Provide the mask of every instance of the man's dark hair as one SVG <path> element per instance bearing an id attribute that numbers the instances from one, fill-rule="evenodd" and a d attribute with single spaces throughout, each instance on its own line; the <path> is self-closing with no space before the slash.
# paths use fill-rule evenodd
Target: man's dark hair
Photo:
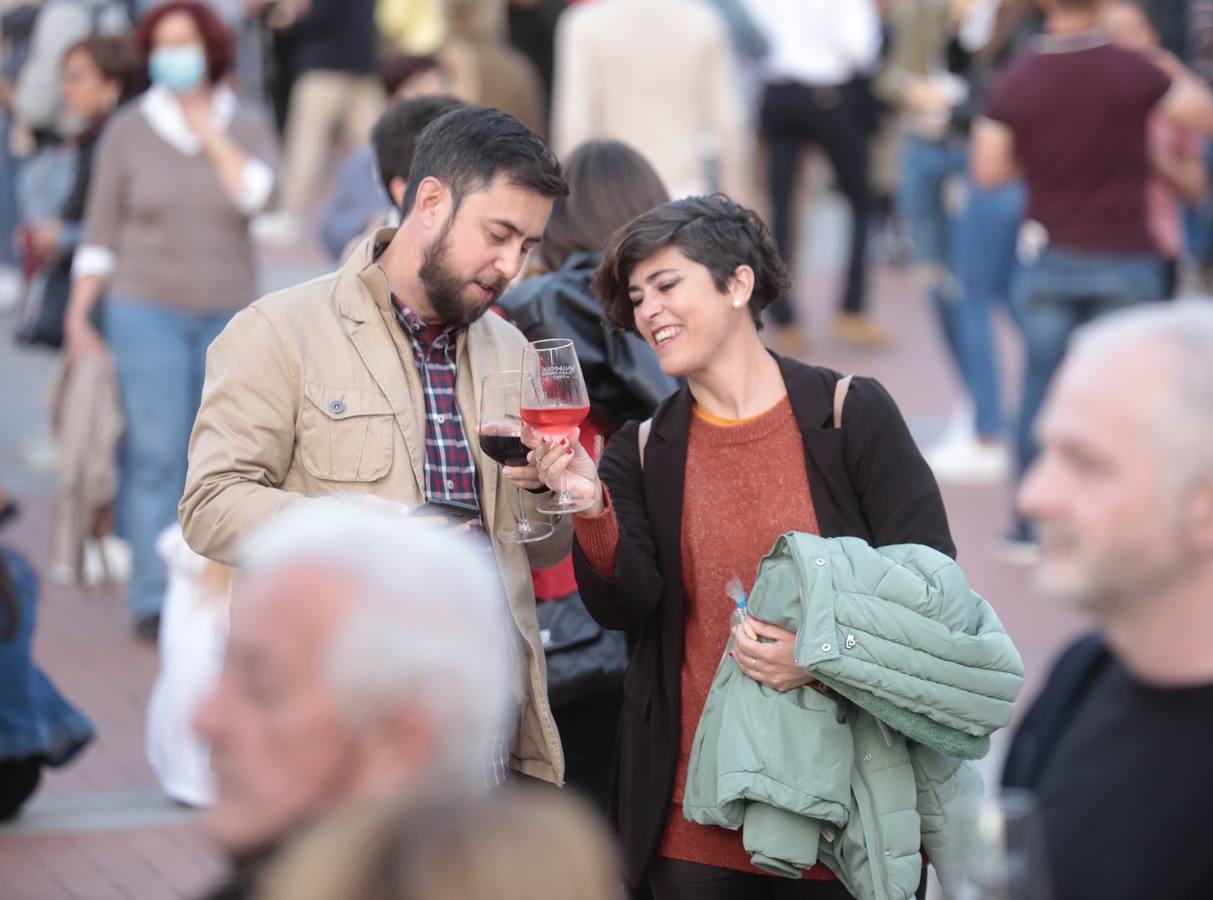
<path id="1" fill-rule="evenodd" d="M 761 312 L 791 287 L 789 275 L 766 226 L 756 213 L 720 193 L 709 196 L 690 197 L 665 203 L 641 215 L 615 232 L 605 248 L 603 259 L 594 277 L 594 291 L 608 321 L 619 328 L 635 332 L 633 306 L 629 293 L 629 279 L 637 265 L 667 247 L 676 247 L 688 258 L 707 268 L 718 291 L 725 292 L 738 267 L 746 265 L 754 271 L 754 284 L 748 306 L 757 328 L 762 328 Z"/>
<path id="2" fill-rule="evenodd" d="M 389 198 L 391 194 L 390 184 L 397 176 L 408 182 L 417 143 L 421 133 L 429 124 L 445 114 L 464 105 L 460 100 L 447 96 L 429 96 L 419 98 L 397 101 L 384 112 L 377 122 L 372 132 L 371 139 L 381 179 Z"/>
<path id="3" fill-rule="evenodd" d="M 418 186 L 426 178 L 434 176 L 451 190 L 456 211 L 467 193 L 484 188 L 499 177 L 549 198 L 567 196 L 568 188 L 555 155 L 541 139 L 515 118 L 497 109 L 471 106 L 463 106 L 440 117 L 425 128 L 417 142 L 408 187 L 402 205 L 402 215 L 407 217 L 413 205 Z"/>

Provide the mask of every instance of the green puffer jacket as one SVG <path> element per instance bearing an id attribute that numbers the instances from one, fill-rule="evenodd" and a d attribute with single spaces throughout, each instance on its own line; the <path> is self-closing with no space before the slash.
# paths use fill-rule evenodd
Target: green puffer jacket
<path id="1" fill-rule="evenodd" d="M 970 588 L 961 570 L 949 557 L 922 545 L 898 545 L 875 550 L 861 540 L 792 533 L 782 536 L 761 563 L 749 609 L 759 619 L 797 633 L 796 660 L 835 694 L 806 687 L 781 694 L 748 678 L 726 654 L 719 667 L 694 740 L 682 813 L 689 821 L 743 830 L 743 841 L 756 866 L 793 878 L 818 861 L 825 863 L 858 900 L 909 900 L 920 882 L 923 849 L 948 890 L 958 863 L 955 804 L 982 791 L 980 776 L 970 760 L 985 754 L 991 732 L 1007 725 L 1023 678 L 1022 661 L 992 608 Z"/>

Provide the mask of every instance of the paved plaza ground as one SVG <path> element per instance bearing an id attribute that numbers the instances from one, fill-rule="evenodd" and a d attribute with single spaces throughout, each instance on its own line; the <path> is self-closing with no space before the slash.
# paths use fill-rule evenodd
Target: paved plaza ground
<path id="1" fill-rule="evenodd" d="M 194 897 L 222 873 L 222 864 L 201 833 L 194 813 L 176 806 L 161 795 L 143 752 L 145 708 L 158 665 L 154 649 L 134 641 L 121 589 L 67 590 L 48 585 L 43 590 L 35 656 L 69 699 L 92 717 L 99 737 L 68 769 L 50 773 L 20 821 L 0 829 L 0 900 L 153 900 Z M 929 308 L 903 271 L 882 269 L 875 272 L 873 314 L 896 330 L 898 344 L 885 352 L 859 352 L 836 346 L 828 336 L 828 316 L 836 295 L 835 276 L 818 252 L 811 256 L 800 283 L 813 338 L 807 361 L 879 377 L 899 402 L 916 435 L 924 442 L 942 430 L 957 390 Z M 990 552 L 1007 519 L 1008 493 L 1006 487 L 945 488 L 945 499 L 962 562 L 974 586 L 993 604 L 1022 651 L 1029 677 L 1024 696 L 1034 693 L 1053 655 L 1082 625 L 1073 616 L 1046 603 L 1032 589 L 1029 572 L 998 563 Z M 51 355 L 16 349 L 9 344 L 7 322 L 0 323 L 0 481 L 23 501 L 24 515 L 0 536 L 44 568 L 50 529 L 50 482 L 44 398 L 56 365 Z M 263 256 L 265 288 L 278 287 L 313 275 L 328 265 L 311 245 Z M 1014 341 L 1003 335 L 1008 383 L 1016 368 Z M 826 217 L 821 228 L 834 229 L 839 220 Z"/>

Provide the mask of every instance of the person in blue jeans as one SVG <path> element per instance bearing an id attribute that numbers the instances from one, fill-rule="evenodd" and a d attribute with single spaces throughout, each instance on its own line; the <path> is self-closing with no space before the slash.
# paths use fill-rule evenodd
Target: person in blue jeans
<path id="1" fill-rule="evenodd" d="M 0 822 L 13 818 L 36 789 L 44 766 L 60 767 L 72 760 L 94 736 L 92 724 L 62 697 L 48 678 L 32 661 L 31 648 L 36 621 L 38 582 L 33 570 L 22 556 L 6 548 L 0 548 Z"/>
<path id="2" fill-rule="evenodd" d="M 1076 328 L 1109 312 L 1135 304 L 1163 299 L 1163 264 L 1146 219 L 1146 186 L 1151 170 L 1146 137 L 1149 118 L 1157 114 L 1179 126 L 1206 134 L 1213 133 L 1213 93 L 1172 57 L 1151 59 L 1112 44 L 1097 20 L 1098 0 L 1055 0 L 1047 6 L 1044 33 L 1000 75 L 972 132 L 973 179 L 988 189 L 1022 176 L 1027 188 L 1026 222 L 1020 241 L 1022 267 L 1016 279 L 1015 301 L 1022 311 L 1027 356 L 1016 444 L 1020 476 L 1037 455 L 1032 431 L 1046 390 Z M 1017 516 L 1006 548 L 1025 560 L 1033 537 L 1025 520 Z"/>
<path id="3" fill-rule="evenodd" d="M 109 121 L 95 160 L 86 206 L 84 237 L 73 259 L 71 295 L 65 325 L 68 357 L 74 360 L 105 348 L 113 356 L 127 426 L 121 456 L 117 524 L 134 551 L 129 600 L 138 638 L 155 641 L 166 585 L 165 567 L 154 546 L 159 533 L 177 520 L 177 504 L 185 486 L 188 442 L 201 397 L 207 348 L 235 313 L 256 298 L 257 267 L 249 230 L 250 219 L 266 207 L 274 186 L 275 139 L 267 120 L 240 105 L 225 81 L 232 65 L 232 37 L 213 11 L 198 0 L 170 0 L 151 9 L 140 22 L 134 38 L 153 85 L 139 99 L 119 109 Z M 93 327 L 90 314 L 104 292 L 106 297 L 101 334 Z"/>

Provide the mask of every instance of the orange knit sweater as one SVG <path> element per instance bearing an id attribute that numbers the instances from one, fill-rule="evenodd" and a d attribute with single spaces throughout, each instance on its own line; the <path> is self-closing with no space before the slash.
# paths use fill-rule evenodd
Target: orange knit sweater
<path id="1" fill-rule="evenodd" d="M 781 534 L 790 531 L 819 533 L 805 467 L 802 438 L 787 397 L 758 417 L 739 421 L 720 420 L 697 409 L 691 423 L 686 466 L 681 539 L 685 632 L 681 679 L 681 721 L 679 754 L 670 811 L 658 855 L 747 872 L 762 872 L 751 865 L 739 832 L 686 822 L 681 811 L 693 738 L 718 665 L 727 644 L 732 604 L 724 591 L 730 577 L 739 576 L 747 591 L 752 587 L 759 562 Z M 612 575 L 620 532 L 608 499 L 608 511 L 598 518 L 575 517 L 576 535 L 589 563 L 606 578 Z M 820 863 L 805 877 L 834 878 Z"/>

